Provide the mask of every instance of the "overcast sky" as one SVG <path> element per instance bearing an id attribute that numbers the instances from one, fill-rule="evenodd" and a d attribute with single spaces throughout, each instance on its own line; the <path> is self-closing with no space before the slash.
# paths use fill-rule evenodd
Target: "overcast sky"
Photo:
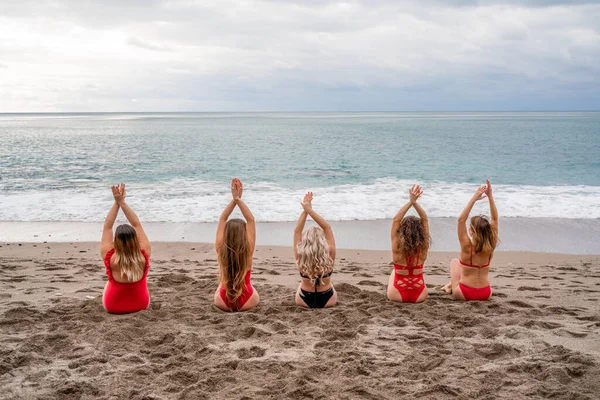
<path id="1" fill-rule="evenodd" d="M 514 1 L 425 0 L 403 1 L 369 0 L 347 2 L 306 0 L 295 2 L 280 0 L 254 1 L 72 0 L 1 0 L 0 5 L 0 112 L 77 111 L 247 111 L 498 110 L 600 110 L 600 1 Z"/>

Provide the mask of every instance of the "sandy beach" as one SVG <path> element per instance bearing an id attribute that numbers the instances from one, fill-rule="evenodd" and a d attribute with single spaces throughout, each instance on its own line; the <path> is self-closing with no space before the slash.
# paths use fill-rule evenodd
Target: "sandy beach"
<path id="1" fill-rule="evenodd" d="M 494 297 L 489 303 L 459 303 L 437 289 L 448 280 L 448 263 L 455 253 L 431 253 L 426 263 L 426 280 L 431 295 L 424 304 L 395 304 L 386 300 L 385 285 L 391 269 L 388 251 L 339 250 L 333 281 L 339 294 L 339 306 L 325 310 L 306 310 L 295 306 L 293 294 L 299 280 L 289 247 L 261 247 L 256 250 L 252 280 L 261 297 L 261 304 L 251 312 L 226 314 L 216 309 L 212 302 L 217 280 L 216 256 L 211 244 L 177 243 L 154 243 L 149 280 L 151 303 L 149 310 L 131 315 L 109 315 L 103 310 L 101 298 L 106 278 L 96 243 L 0 243 L 0 385 L 3 399 L 173 399 L 330 398 L 348 399 L 477 398 L 522 398 L 595 399 L 600 391 L 600 256 L 515 252 L 498 252 L 493 260 L 491 274 Z"/>

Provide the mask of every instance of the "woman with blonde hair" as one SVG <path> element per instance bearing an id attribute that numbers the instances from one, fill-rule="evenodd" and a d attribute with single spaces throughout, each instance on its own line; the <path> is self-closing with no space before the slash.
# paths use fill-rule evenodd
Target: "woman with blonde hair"
<path id="1" fill-rule="evenodd" d="M 302 279 L 296 294 L 295 300 L 298 305 L 309 308 L 322 308 L 334 306 L 337 301 L 337 294 L 331 282 L 331 276 L 333 271 L 336 249 L 333 232 L 329 223 L 312 209 L 312 202 L 313 196 L 312 192 L 307 192 L 302 203 L 303 211 L 298 219 L 294 234 L 294 253 L 298 268 Z M 308 215 L 318 224 L 320 228 L 312 227 L 303 232 L 306 221 Z"/>
<path id="2" fill-rule="evenodd" d="M 223 211 L 218 224 L 215 244 L 219 266 L 219 285 L 214 297 L 215 305 L 220 309 L 226 311 L 246 311 L 256 306 L 260 302 L 258 293 L 251 284 L 251 271 L 256 235 L 255 220 L 249 208 L 241 199 L 243 191 L 242 181 L 234 177 L 231 185 L 232 199 Z M 246 221 L 239 219 L 227 220 L 237 205 Z"/>
<path id="3" fill-rule="evenodd" d="M 416 303 L 423 302 L 428 296 L 428 291 L 424 281 L 423 272 L 424 263 L 427 259 L 430 242 L 428 219 L 424 209 L 416 202 L 422 194 L 421 186 L 413 185 L 409 192 L 409 201 L 401 208 L 393 219 L 391 231 L 391 238 L 393 262 L 393 268 L 388 281 L 387 297 L 392 301 Z M 419 217 L 412 216 L 404 217 L 412 206 L 417 212 Z"/>
<path id="4" fill-rule="evenodd" d="M 151 247 L 148 239 L 137 216 L 125 201 L 126 189 L 124 184 L 112 187 L 114 202 L 105 220 L 101 242 L 100 252 L 105 265 L 108 278 L 103 295 L 103 306 L 110 313 L 120 314 L 137 312 L 146 309 L 150 303 L 150 297 L 147 285 L 147 276 L 149 268 L 149 259 L 151 252 Z M 123 224 L 118 226 L 113 237 L 112 230 L 120 208 L 131 225 Z"/>
<path id="5" fill-rule="evenodd" d="M 453 295 L 456 300 L 488 300 L 492 294 L 489 278 L 489 266 L 498 242 L 498 213 L 492 193 L 492 187 L 488 179 L 485 185 L 478 189 L 458 218 L 458 236 L 461 248 L 459 259 L 452 259 L 450 267 L 451 282 L 444 286 L 443 290 Z M 491 217 L 491 221 L 485 216 L 475 216 L 471 218 L 468 233 L 466 226 L 467 219 L 475 203 L 486 197 L 488 198 Z"/>

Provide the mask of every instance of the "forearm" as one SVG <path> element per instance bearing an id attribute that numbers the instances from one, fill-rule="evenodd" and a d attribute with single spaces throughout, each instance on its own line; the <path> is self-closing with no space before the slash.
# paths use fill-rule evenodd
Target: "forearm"
<path id="1" fill-rule="evenodd" d="M 307 219 L 308 214 L 304 211 L 302 211 L 297 221 L 297 223 L 295 229 L 295 233 L 302 233 L 304 229 L 305 224 Z"/>
<path id="2" fill-rule="evenodd" d="M 426 213 L 422 207 L 417 203 L 416 202 L 412 204 L 412 205 L 416 211 L 420 218 L 423 222 L 427 222 L 428 220 L 427 214 Z"/>
<path id="3" fill-rule="evenodd" d="M 474 197 L 473 199 L 471 199 L 467 205 L 463 210 L 459 216 L 457 220 L 461 223 L 465 223 L 467 220 L 476 201 Z"/>
<path id="4" fill-rule="evenodd" d="M 325 231 L 332 229 L 330 225 L 327 221 L 311 208 L 307 209 L 309 210 L 305 210 L 316 223 Z"/>
<path id="5" fill-rule="evenodd" d="M 231 200 L 225 208 L 222 213 L 220 217 L 220 220 L 226 222 L 231 214 L 235 208 L 236 204 L 235 200 Z"/>
<path id="6" fill-rule="evenodd" d="M 489 195 L 488 197 L 490 209 L 491 218 L 492 220 L 497 222 L 498 220 L 498 211 L 495 204 L 495 199 L 494 201 L 493 195 Z"/>
<path id="7" fill-rule="evenodd" d="M 124 201 L 122 201 L 119 205 L 123 211 L 125 215 L 126 218 L 133 227 L 140 226 L 141 226 L 141 223 L 138 217 L 128 204 Z"/>
<path id="8" fill-rule="evenodd" d="M 412 205 L 412 204 L 410 201 L 400 208 L 400 209 L 394 217 L 394 219 L 393 217 L 394 222 L 400 222 L 404 217 Z"/>
<path id="9" fill-rule="evenodd" d="M 104 224 L 104 228 L 107 229 L 112 229 L 116 220 L 120 206 L 117 202 L 114 202 L 109 212 L 106 217 Z"/>
<path id="10" fill-rule="evenodd" d="M 252 222 L 254 221 L 254 217 L 248 206 L 240 199 L 236 199 L 235 202 L 239 208 L 247 222 Z"/>

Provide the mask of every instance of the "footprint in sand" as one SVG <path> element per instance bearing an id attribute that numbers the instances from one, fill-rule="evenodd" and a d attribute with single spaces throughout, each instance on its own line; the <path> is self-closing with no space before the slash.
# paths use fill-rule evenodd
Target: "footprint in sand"
<path id="1" fill-rule="evenodd" d="M 238 358 L 243 359 L 247 359 L 261 357 L 266 353 L 266 349 L 257 346 L 253 346 L 249 349 L 245 348 L 239 349 L 236 352 Z"/>
<path id="2" fill-rule="evenodd" d="M 379 282 L 366 280 L 362 280 L 364 281 L 360 281 L 356 284 L 360 285 L 369 286 L 382 286 L 383 284 Z"/>

